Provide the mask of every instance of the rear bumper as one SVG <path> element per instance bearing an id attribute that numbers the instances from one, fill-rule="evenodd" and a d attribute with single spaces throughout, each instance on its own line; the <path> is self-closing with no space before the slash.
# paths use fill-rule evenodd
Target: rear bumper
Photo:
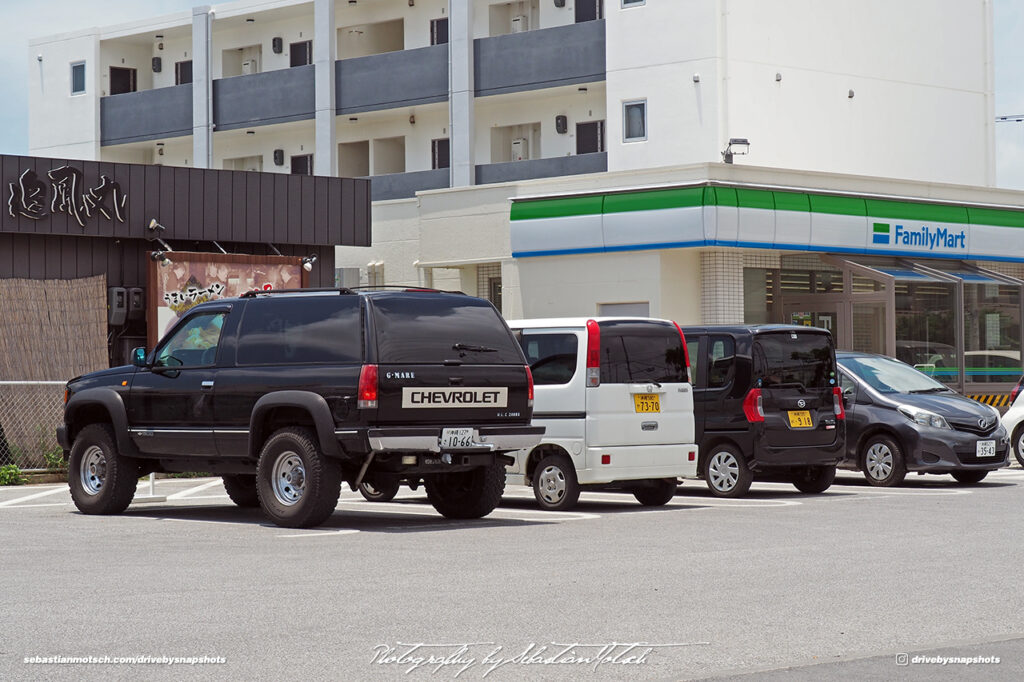
<path id="1" fill-rule="evenodd" d="M 368 428 L 367 436 L 371 450 L 378 452 L 425 452 L 438 453 L 442 452 L 440 445 L 441 427 L 389 427 L 389 428 Z M 476 446 L 452 451 L 459 454 L 508 452 L 521 449 L 532 448 L 541 442 L 545 429 L 541 426 L 482 426 L 473 428 L 474 434 L 473 441 Z"/>

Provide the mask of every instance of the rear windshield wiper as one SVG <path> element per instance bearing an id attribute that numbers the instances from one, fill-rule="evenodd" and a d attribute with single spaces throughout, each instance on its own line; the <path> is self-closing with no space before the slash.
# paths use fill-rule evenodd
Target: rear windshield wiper
<path id="1" fill-rule="evenodd" d="M 498 349 L 489 347 L 469 344 L 455 343 L 452 347 L 453 350 L 475 352 L 497 352 Z"/>

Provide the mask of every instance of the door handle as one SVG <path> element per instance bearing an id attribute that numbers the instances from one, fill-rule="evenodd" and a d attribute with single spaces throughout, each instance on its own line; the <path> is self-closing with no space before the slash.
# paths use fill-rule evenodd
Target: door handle
<path id="1" fill-rule="evenodd" d="M 214 385 L 214 381 L 210 380 L 206 380 L 201 382 L 201 388 L 205 390 L 213 389 Z"/>

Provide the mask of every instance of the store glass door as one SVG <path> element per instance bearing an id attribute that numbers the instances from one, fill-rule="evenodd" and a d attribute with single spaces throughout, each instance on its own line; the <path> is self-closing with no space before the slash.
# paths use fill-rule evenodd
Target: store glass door
<path id="1" fill-rule="evenodd" d="M 839 301 L 833 301 L 829 302 L 817 300 L 813 297 L 800 297 L 788 298 L 783 305 L 784 323 L 828 329 L 832 334 L 836 348 L 848 347 L 843 342 L 848 332 L 846 328 L 846 303 Z"/>

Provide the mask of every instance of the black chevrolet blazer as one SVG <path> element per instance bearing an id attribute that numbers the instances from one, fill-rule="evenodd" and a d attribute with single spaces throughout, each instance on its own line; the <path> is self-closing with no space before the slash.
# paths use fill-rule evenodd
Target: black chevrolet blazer
<path id="1" fill-rule="evenodd" d="M 57 437 L 68 455 L 70 487 L 75 504 L 85 513 L 120 513 L 132 501 L 138 476 L 151 472 L 207 471 L 221 474 L 230 497 L 241 506 L 260 506 L 273 522 L 294 528 L 321 524 L 334 511 L 343 479 L 355 488 L 365 481 L 383 486 L 399 478 L 417 487 L 422 481 L 433 507 L 449 518 L 476 518 L 490 513 L 501 498 L 508 452 L 538 444 L 544 428 L 531 427 L 533 383 L 521 349 L 496 309 L 489 302 L 462 294 L 420 290 L 359 292 L 345 289 L 323 291 L 263 292 L 201 304 L 187 311 L 150 353 L 137 348 L 133 364 L 77 377 L 67 383 L 64 423 Z"/>

